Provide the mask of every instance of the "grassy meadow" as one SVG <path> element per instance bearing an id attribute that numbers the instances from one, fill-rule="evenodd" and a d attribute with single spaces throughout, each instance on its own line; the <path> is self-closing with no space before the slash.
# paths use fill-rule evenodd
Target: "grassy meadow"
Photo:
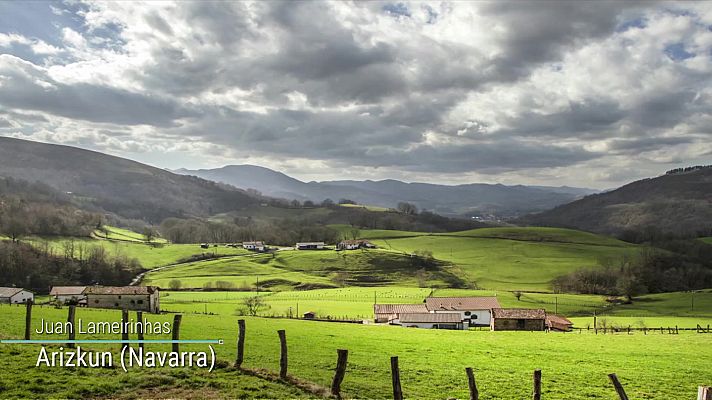
<path id="1" fill-rule="evenodd" d="M 408 329 L 396 327 L 313 322 L 300 320 L 255 318 L 247 317 L 245 367 L 277 371 L 279 363 L 278 329 L 286 329 L 289 354 L 289 374 L 324 386 L 331 384 L 337 349 L 344 348 L 350 351 L 347 372 L 342 388 L 346 398 L 390 398 L 390 356 L 399 355 L 404 395 L 409 398 L 434 399 L 448 397 L 467 398 L 467 388 L 464 367 L 474 367 L 482 398 L 495 399 L 527 398 L 531 392 L 531 374 L 534 369 L 543 369 L 543 397 L 553 399 L 615 399 L 615 393 L 605 374 L 617 373 L 631 398 L 661 399 L 693 398 L 698 386 L 712 382 L 712 370 L 700 349 L 712 347 L 712 335 L 683 332 L 678 335 L 656 334 L 636 334 L 595 335 L 589 332 L 575 333 L 456 331 Z M 185 315 L 182 322 L 181 339 L 224 339 L 226 344 L 216 346 L 217 358 L 224 361 L 214 373 L 192 369 L 136 369 L 126 373 L 112 369 L 70 369 L 34 367 L 38 345 L 0 345 L 0 383 L 5 397 L 53 398 L 74 397 L 138 397 L 171 395 L 177 397 L 313 397 L 281 383 L 246 375 L 227 366 L 235 358 L 236 316 Z M 1 338 L 20 338 L 24 328 L 24 307 L 0 306 L 0 314 L 5 322 L 0 328 Z M 116 321 L 121 317 L 118 311 L 79 309 L 76 316 L 86 321 Z M 66 317 L 66 309 L 34 307 L 33 324 L 42 319 L 62 322 Z M 119 351 L 119 345 L 92 345 L 89 349 Z M 171 321 L 172 315 L 148 315 L 149 321 Z M 181 350 L 206 351 L 207 345 L 184 345 Z M 168 351 L 170 345 L 147 345 L 147 349 Z M 112 338 L 107 336 L 79 336 L 86 339 Z M 167 338 L 149 334 L 148 339 Z M 60 339 L 59 334 L 42 337 Z"/>

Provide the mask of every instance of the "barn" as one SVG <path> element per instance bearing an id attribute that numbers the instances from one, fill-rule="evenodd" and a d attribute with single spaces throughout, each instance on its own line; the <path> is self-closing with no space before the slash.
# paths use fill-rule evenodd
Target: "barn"
<path id="1" fill-rule="evenodd" d="M 296 245 L 295 246 L 297 250 L 320 250 L 324 249 L 325 243 L 323 242 L 299 242 L 301 243 L 296 243 Z"/>
<path id="2" fill-rule="evenodd" d="M 394 325 L 399 325 L 405 327 L 411 327 L 431 329 L 443 329 L 460 330 L 465 329 L 465 325 L 461 319 L 459 313 L 403 313 L 392 319 L 390 323 Z"/>
<path id="3" fill-rule="evenodd" d="M 30 291 L 26 290 L 22 288 L 4 287 L 0 287 L 0 303 L 4 303 L 15 304 L 24 303 L 28 301 L 34 301 L 34 293 Z"/>
<path id="4" fill-rule="evenodd" d="M 461 321 L 464 321 L 465 325 L 473 327 L 478 326 L 490 326 L 492 309 L 501 307 L 496 297 L 429 297 L 425 299 L 426 308 L 429 312 L 438 313 L 455 313 L 459 315 Z"/>
<path id="5" fill-rule="evenodd" d="M 567 332 L 572 330 L 573 322 L 562 316 L 558 315 L 550 314 L 546 314 L 546 327 L 550 330 Z"/>
<path id="6" fill-rule="evenodd" d="M 88 307 L 124 309 L 156 313 L 160 312 L 159 299 L 159 291 L 158 287 L 152 286 L 135 286 L 113 287 L 91 286 L 86 288 L 85 292 Z"/>
<path id="7" fill-rule="evenodd" d="M 261 252 L 265 250 L 265 246 L 263 242 L 261 241 L 252 241 L 250 242 L 243 242 L 242 245 L 243 248 L 248 250 L 257 251 Z"/>
<path id="8" fill-rule="evenodd" d="M 54 299 L 53 300 L 61 304 L 66 304 L 70 303 L 75 304 L 86 304 L 86 297 L 84 293 L 86 286 L 53 286 L 50 292 L 50 296 Z"/>
<path id="9" fill-rule="evenodd" d="M 380 323 L 388 322 L 401 314 L 407 313 L 411 314 L 420 313 L 427 313 L 429 312 L 425 304 L 374 304 L 374 312 L 375 322 Z"/>
<path id="10" fill-rule="evenodd" d="M 491 330 L 496 331 L 516 330 L 525 331 L 541 331 L 545 330 L 546 311 L 542 309 L 506 309 L 496 308 L 492 310 L 492 316 L 490 324 Z"/>

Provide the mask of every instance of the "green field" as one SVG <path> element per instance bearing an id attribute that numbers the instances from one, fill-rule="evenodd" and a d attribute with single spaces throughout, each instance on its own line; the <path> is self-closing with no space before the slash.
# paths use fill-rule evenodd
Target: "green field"
<path id="1" fill-rule="evenodd" d="M 137 258 L 144 268 L 150 269 L 176 263 L 191 256 L 207 253 L 219 256 L 245 254 L 249 252 L 241 248 L 230 248 L 221 246 L 203 249 L 197 244 L 158 244 L 150 245 L 138 242 L 111 240 L 103 240 L 88 238 L 46 237 L 41 238 L 31 237 L 23 240 L 41 248 L 46 246 L 57 255 L 63 255 L 67 249 L 73 246 L 75 257 L 80 257 L 94 247 L 103 247 L 110 256 L 117 257 Z"/>
<path id="2" fill-rule="evenodd" d="M 712 237 L 706 237 L 704 238 L 699 239 L 703 241 L 706 243 L 712 244 Z"/>
<path id="3" fill-rule="evenodd" d="M 386 249 L 408 253 L 420 250 L 431 250 L 435 258 L 454 264 L 463 272 L 463 279 L 485 289 L 496 289 L 540 291 L 551 291 L 550 282 L 557 277 L 581 268 L 598 266 L 601 259 L 621 257 L 626 254 L 634 254 L 639 250 L 636 246 L 607 237 L 578 231 L 554 228 L 485 228 L 476 230 L 446 234 L 438 234 L 410 237 L 378 239 L 383 234 L 379 231 L 372 242 Z M 369 239 L 369 231 L 363 231 L 363 236 Z"/>
<path id="4" fill-rule="evenodd" d="M 102 239 L 125 241 L 140 243 L 146 243 L 146 237 L 142 234 L 126 229 L 108 226 L 104 226 L 102 230 L 97 230 L 92 234 L 96 237 Z M 159 237 L 152 239 L 151 243 L 162 244 L 168 243 L 165 239 Z"/>
<path id="5" fill-rule="evenodd" d="M 188 264 L 148 274 L 147 281 L 163 286 L 172 279 L 180 279 L 186 287 L 200 288 L 206 281 L 219 280 L 228 281 L 238 286 L 254 286 L 257 280 L 281 280 L 272 283 L 271 288 L 286 290 L 306 284 L 341 286 L 392 286 L 481 288 L 493 290 L 551 291 L 550 283 L 554 278 L 581 268 L 598 266 L 601 259 L 619 257 L 637 252 L 639 247 L 607 237 L 578 231 L 552 228 L 486 228 L 450 234 L 432 234 L 400 231 L 360 230 L 359 235 L 377 244 L 381 249 L 338 252 L 332 251 L 279 251 L 276 255 L 257 258 L 236 257 L 213 262 Z M 423 267 L 410 254 L 418 250 L 430 250 L 438 261 L 434 267 Z M 334 227 L 348 233 L 349 226 L 338 225 Z"/>
<path id="6" fill-rule="evenodd" d="M 631 398 L 661 399 L 693 398 L 698 386 L 712 382 L 708 358 L 699 350 L 712 347 L 712 335 L 683 332 L 678 335 L 636 333 L 632 334 L 596 335 L 588 332 L 563 334 L 535 332 L 440 331 L 382 326 L 326 323 L 281 319 L 247 318 L 245 367 L 278 370 L 279 348 L 276 331 L 283 328 L 287 332 L 290 374 L 321 386 L 330 385 L 336 358 L 336 349 L 344 348 L 350 350 L 347 374 L 342 386 L 346 398 L 390 398 L 390 356 L 399 355 L 404 395 L 409 398 L 440 399 L 447 397 L 467 398 L 467 388 L 464 367 L 474 366 L 481 397 L 489 399 L 527 398 L 531 393 L 531 374 L 534 369 L 543 370 L 543 397 L 551 399 L 615 399 L 615 393 L 606 375 L 613 372 L 617 373 Z M 306 394 L 280 383 L 249 376 L 226 367 L 235 358 L 236 316 L 185 315 L 183 319 L 181 339 L 225 339 L 225 345 L 216 346 L 217 357 L 225 362 L 213 373 L 184 369 L 154 369 L 132 370 L 128 373 L 111 369 L 70 369 L 34 367 L 38 346 L 0 344 L 0 376 L 4 397 L 21 397 L 30 398 L 175 396 L 180 397 L 302 397 Z M 0 314 L 5 322 L 0 328 L 0 338 L 20 338 L 24 328 L 24 307 L 0 306 Z M 120 312 L 79 309 L 76 316 L 86 321 L 119 320 Z M 61 321 L 66 318 L 66 309 L 34 307 L 33 321 L 46 320 Z M 91 345 L 90 350 L 109 349 L 118 352 L 118 345 Z M 170 321 L 171 315 L 148 315 L 150 321 Z M 180 350 L 207 350 L 204 345 L 183 345 Z M 152 350 L 168 351 L 169 345 L 146 345 Z M 81 337 L 90 339 L 111 338 L 107 336 Z M 146 338 L 160 338 L 149 334 Z M 63 338 L 56 335 L 45 338 Z"/>
<path id="7" fill-rule="evenodd" d="M 147 274 L 145 282 L 166 287 L 166 283 L 172 279 L 180 279 L 185 287 L 201 288 L 204 282 L 218 280 L 233 282 L 237 286 L 249 286 L 256 287 L 258 276 L 262 288 L 279 289 L 300 287 L 339 286 L 385 286 L 389 285 L 418 286 L 417 271 L 422 270 L 424 275 L 420 283 L 435 286 L 467 285 L 459 280 L 460 272 L 456 266 L 438 264 L 426 268 L 421 265 L 417 259 L 398 252 L 379 250 L 362 250 L 338 252 L 333 250 L 313 251 L 286 250 L 252 257 L 232 257 L 214 261 L 207 261 L 180 265 Z"/>

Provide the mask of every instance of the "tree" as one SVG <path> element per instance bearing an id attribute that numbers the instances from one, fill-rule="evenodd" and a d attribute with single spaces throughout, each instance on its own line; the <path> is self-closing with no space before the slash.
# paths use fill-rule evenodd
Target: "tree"
<path id="1" fill-rule="evenodd" d="M 156 236 L 156 232 L 153 228 L 149 227 L 145 227 L 143 230 L 143 235 L 145 239 L 145 240 L 149 245 L 154 240 Z"/>
<path id="2" fill-rule="evenodd" d="M 303 203 L 303 207 L 307 208 L 311 208 L 315 207 L 315 205 L 313 201 L 309 200 L 305 200 Z"/>
<path id="3" fill-rule="evenodd" d="M 397 210 L 402 213 L 408 215 L 414 215 L 418 213 L 418 209 L 417 208 L 414 204 L 406 202 L 399 202 L 397 206 Z"/>
<path id="4" fill-rule="evenodd" d="M 520 291 L 514 291 L 513 294 L 517 300 L 518 301 L 520 301 L 522 294 L 522 292 Z"/>
<path id="5" fill-rule="evenodd" d="M 327 208 L 334 206 L 334 204 L 335 204 L 333 200 L 329 198 L 322 200 L 321 206 Z"/>
<path id="6" fill-rule="evenodd" d="M 172 290 L 177 290 L 181 288 L 182 284 L 182 283 L 180 280 L 176 279 L 171 279 L 173 280 L 169 281 L 169 288 Z"/>
<path id="7" fill-rule="evenodd" d="M 264 300 L 263 300 L 262 296 L 252 296 L 244 299 L 242 301 L 243 306 L 248 315 L 252 316 L 256 316 L 260 309 L 265 306 Z"/>
<path id="8" fill-rule="evenodd" d="M 349 230 L 350 238 L 353 240 L 355 240 L 359 238 L 360 236 L 360 229 L 356 228 L 353 228 Z"/>
<path id="9" fill-rule="evenodd" d="M 11 215 L 7 216 L 0 221 L 0 231 L 4 233 L 10 237 L 15 243 L 20 237 L 28 232 L 27 220 L 19 215 Z"/>

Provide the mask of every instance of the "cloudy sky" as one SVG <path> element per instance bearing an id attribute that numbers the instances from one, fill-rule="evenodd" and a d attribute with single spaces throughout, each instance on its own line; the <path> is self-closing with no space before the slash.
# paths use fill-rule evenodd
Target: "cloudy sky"
<path id="1" fill-rule="evenodd" d="M 216 2 L 68 2 L 0 2 L 0 135 L 89 148 L 167 168 L 207 168 L 246 163 L 267 166 L 306 180 L 390 178 L 441 183 L 490 182 L 561 185 L 607 188 L 683 165 L 712 162 L 712 3 L 534 2 Z"/>

